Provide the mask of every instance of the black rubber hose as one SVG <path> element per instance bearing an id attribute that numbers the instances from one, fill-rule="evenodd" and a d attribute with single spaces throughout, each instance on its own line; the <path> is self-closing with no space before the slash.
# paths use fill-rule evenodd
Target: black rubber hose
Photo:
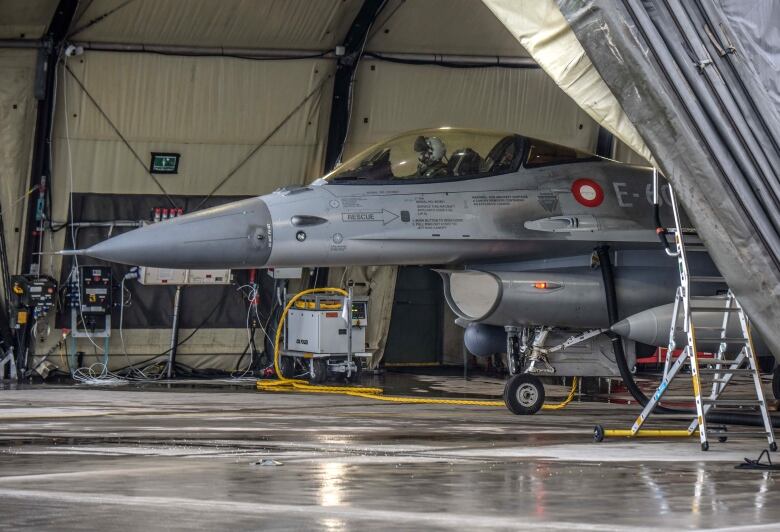
<path id="1" fill-rule="evenodd" d="M 614 274 L 609 254 L 609 246 L 598 246 L 595 250 L 599 260 L 605 292 L 608 316 L 611 325 L 619 321 L 618 305 L 614 280 Z M 621 337 L 611 332 L 606 332 L 611 339 L 616 361 L 621 377 L 630 394 L 644 407 L 649 402 L 649 398 L 645 395 L 636 383 L 629 369 Z M 750 414 L 731 414 L 710 412 L 707 416 L 707 421 L 719 424 L 754 426 L 764 427 L 761 416 Z M 673 414 L 696 415 L 695 411 L 689 410 L 671 409 L 658 404 L 654 411 L 665 414 Z M 773 427 L 780 428 L 780 418 L 771 417 Z"/>
<path id="2" fill-rule="evenodd" d="M 619 316 L 614 277 L 608 246 L 599 246 L 595 249 L 598 258 L 603 280 L 609 324 L 613 325 L 619 321 Z M 648 398 L 637 385 L 628 365 L 621 337 L 609 330 L 606 334 L 611 340 L 617 366 L 622 379 L 629 392 L 643 407 L 649 402 Z M 665 413 L 669 413 L 667 408 L 660 406 L 656 408 Z M 674 411 L 671 413 L 688 413 L 683 411 Z"/>
<path id="3" fill-rule="evenodd" d="M 655 204 L 653 209 L 654 219 L 656 226 L 656 233 L 658 237 L 660 242 L 667 252 L 671 252 L 670 246 L 668 241 L 666 237 L 667 232 L 661 221 L 660 216 L 660 206 L 657 204 Z"/>

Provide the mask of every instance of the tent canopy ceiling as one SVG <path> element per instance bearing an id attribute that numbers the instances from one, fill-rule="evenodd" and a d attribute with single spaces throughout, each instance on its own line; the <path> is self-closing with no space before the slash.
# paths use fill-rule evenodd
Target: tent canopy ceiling
<path id="1" fill-rule="evenodd" d="M 83 42 L 183 46 L 206 48 L 235 48 L 331 51 L 341 43 L 362 5 L 361 0 L 180 0 L 94 0 L 81 2 L 69 35 L 70 40 Z M 366 49 L 373 52 L 479 55 L 510 57 L 529 57 L 517 40 L 483 3 L 472 0 L 388 0 L 371 29 Z M 57 0 L 0 0 L 0 38 L 38 38 L 44 33 L 57 5 Z"/>
<path id="2" fill-rule="evenodd" d="M 231 47 L 297 49 L 332 49 L 344 36 L 361 4 L 361 0 L 258 0 L 168 0 L 164 2 L 157 0 L 94 0 L 81 12 L 73 26 L 72 38 L 80 41 L 193 46 L 206 47 Z M 90 22 L 109 12 L 113 13 L 88 27 Z"/>
<path id="3" fill-rule="evenodd" d="M 482 2 L 470 0 L 389 0 L 376 22 L 367 45 L 368 51 L 383 52 L 424 53 L 507 56 L 513 57 L 528 56 L 527 52 Z"/>
<path id="4" fill-rule="evenodd" d="M 41 37 L 48 27 L 57 4 L 57 0 L 0 0 L 0 39 L 36 39 Z"/>

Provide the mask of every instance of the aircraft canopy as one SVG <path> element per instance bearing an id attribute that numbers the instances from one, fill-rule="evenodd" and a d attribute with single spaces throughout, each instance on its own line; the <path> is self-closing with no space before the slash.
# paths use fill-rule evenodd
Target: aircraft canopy
<path id="1" fill-rule="evenodd" d="M 528 167 L 598 160 L 593 154 L 536 139 L 530 139 L 514 133 L 485 131 L 459 128 L 437 128 L 411 131 L 374 145 L 353 157 L 324 178 L 331 183 L 364 181 L 381 182 L 401 180 L 406 182 L 420 180 L 470 178 L 498 175 L 517 171 L 521 163 Z"/>

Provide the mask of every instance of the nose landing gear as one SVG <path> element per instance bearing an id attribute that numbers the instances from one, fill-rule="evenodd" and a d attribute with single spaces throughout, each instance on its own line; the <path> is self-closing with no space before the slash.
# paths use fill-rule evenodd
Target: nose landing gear
<path id="1" fill-rule="evenodd" d="M 552 370 L 543 355 L 539 354 L 538 346 L 542 346 L 548 333 L 544 328 L 540 331 L 532 345 L 529 346 L 529 329 L 508 326 L 504 328 L 507 333 L 507 349 L 509 370 L 511 375 L 505 386 L 503 399 L 508 409 L 516 415 L 530 415 L 535 413 L 543 406 L 545 395 L 544 388 L 541 380 L 531 373 L 539 372 L 546 365 L 546 369 Z M 537 362 L 541 367 L 537 368 Z"/>

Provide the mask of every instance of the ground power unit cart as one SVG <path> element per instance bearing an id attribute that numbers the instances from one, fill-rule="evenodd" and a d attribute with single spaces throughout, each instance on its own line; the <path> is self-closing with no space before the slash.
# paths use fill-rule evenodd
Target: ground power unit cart
<path id="1" fill-rule="evenodd" d="M 322 383 L 330 376 L 353 380 L 359 375 L 366 360 L 372 356 L 366 349 L 365 339 L 367 323 L 368 297 L 350 297 L 328 294 L 313 294 L 299 298 L 288 311 L 286 321 L 284 343 L 279 362 L 283 377 L 292 378 L 308 372 L 311 383 Z M 345 304 L 349 305 L 351 298 L 351 312 L 345 312 Z"/>

